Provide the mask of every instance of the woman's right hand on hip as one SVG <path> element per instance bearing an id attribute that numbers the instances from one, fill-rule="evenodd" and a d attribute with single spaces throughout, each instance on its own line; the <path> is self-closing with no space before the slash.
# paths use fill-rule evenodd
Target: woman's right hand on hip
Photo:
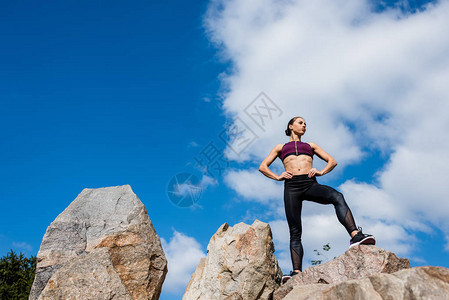
<path id="1" fill-rule="evenodd" d="M 277 177 L 279 178 L 276 180 L 281 181 L 285 179 L 291 179 L 293 175 L 292 176 L 292 172 L 288 171 L 284 171 L 286 172 L 281 173 L 281 175 Z"/>

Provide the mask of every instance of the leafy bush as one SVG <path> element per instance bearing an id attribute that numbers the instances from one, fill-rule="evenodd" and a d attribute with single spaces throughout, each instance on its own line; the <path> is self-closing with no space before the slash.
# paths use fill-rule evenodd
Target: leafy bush
<path id="1" fill-rule="evenodd" d="M 0 259 L 0 299 L 10 299 L 14 300 L 19 299 L 27 299 L 34 279 L 36 266 L 36 257 L 32 256 L 28 258 L 21 252 L 18 256 L 12 249 L 8 254 Z"/>

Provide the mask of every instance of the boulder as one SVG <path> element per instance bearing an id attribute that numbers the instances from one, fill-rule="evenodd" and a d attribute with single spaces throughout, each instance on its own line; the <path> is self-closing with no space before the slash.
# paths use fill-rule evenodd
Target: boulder
<path id="1" fill-rule="evenodd" d="M 41 244 L 37 257 L 36 276 L 28 299 L 158 299 L 167 271 L 167 262 L 158 236 L 148 216 L 146 208 L 134 193 L 129 185 L 94 189 L 84 189 L 77 197 L 48 227 Z"/>
<path id="2" fill-rule="evenodd" d="M 278 300 L 282 299 L 294 288 L 299 285 L 322 284 L 329 284 L 338 283 L 353 279 L 358 279 L 381 273 L 392 273 L 404 269 L 410 268 L 410 263 L 408 259 L 402 258 L 398 258 L 394 253 L 372 245 L 360 245 L 351 248 L 342 255 L 324 264 L 310 267 L 303 272 L 293 277 L 275 291 L 273 299 Z M 313 288 L 318 288 L 322 285 L 318 285 Z"/>
<path id="3" fill-rule="evenodd" d="M 133 299 L 121 280 L 113 265 L 107 248 L 98 248 L 90 252 L 89 255 L 80 255 L 58 270 L 50 279 L 38 299 L 48 300 L 55 299 L 100 299 L 98 300 L 117 299 L 131 300 Z"/>
<path id="4" fill-rule="evenodd" d="M 272 298 L 273 292 L 280 282 L 282 274 L 275 256 L 270 226 L 266 223 L 256 220 L 251 226 L 244 223 L 239 223 L 231 227 L 225 222 L 212 237 L 207 248 L 207 256 L 201 259 L 186 289 L 183 300 L 197 300 L 202 299 L 206 300 L 221 299 L 237 300 L 268 299 Z"/>
<path id="5" fill-rule="evenodd" d="M 356 279 L 334 284 L 316 284 L 296 286 L 283 300 L 303 300 L 343 299 L 347 300 L 358 299 L 367 299 L 380 300 L 384 299 L 397 300 L 420 299 L 449 299 L 449 269 L 442 267 L 435 267 L 427 266 L 425 267 L 417 267 L 410 269 L 401 270 L 391 274 L 383 273 L 374 275 L 361 279 Z"/>

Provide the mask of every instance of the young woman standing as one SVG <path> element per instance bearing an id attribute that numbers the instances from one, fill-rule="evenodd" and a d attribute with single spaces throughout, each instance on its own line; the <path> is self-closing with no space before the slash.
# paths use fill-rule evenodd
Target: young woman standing
<path id="1" fill-rule="evenodd" d="M 277 181 L 284 181 L 284 201 L 286 217 L 288 223 L 290 235 L 290 248 L 293 270 L 289 276 L 284 276 L 283 282 L 302 271 L 303 248 L 301 240 L 302 232 L 301 218 L 302 202 L 307 200 L 322 204 L 333 204 L 339 221 L 345 228 L 350 236 L 350 247 L 361 244 L 375 244 L 375 240 L 374 236 L 362 233 L 361 227 L 357 228 L 351 212 L 342 194 L 329 186 L 318 184 L 316 177 L 325 175 L 334 169 L 337 163 L 333 157 L 316 144 L 311 142 L 307 143 L 301 141 L 302 136 L 306 133 L 306 121 L 301 117 L 294 117 L 289 122 L 285 131 L 286 135 L 290 137 L 290 142 L 283 144 L 278 144 L 262 162 L 258 170 L 266 176 Z M 283 163 L 285 168 L 285 172 L 278 176 L 268 168 L 278 156 Z M 327 162 L 326 166 L 320 171 L 313 167 L 313 156 L 315 155 Z"/>

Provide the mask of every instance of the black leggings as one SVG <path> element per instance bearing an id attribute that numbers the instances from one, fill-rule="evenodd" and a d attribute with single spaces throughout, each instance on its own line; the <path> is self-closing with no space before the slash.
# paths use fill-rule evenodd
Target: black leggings
<path id="1" fill-rule="evenodd" d="M 286 216 L 290 233 L 290 249 L 292 262 L 294 270 L 302 270 L 303 249 L 301 241 L 302 231 L 301 219 L 302 201 L 307 200 L 323 204 L 333 204 L 339 221 L 346 229 L 349 234 L 357 229 L 351 211 L 345 201 L 343 194 L 328 186 L 319 184 L 315 177 L 310 178 L 306 175 L 295 175 L 290 179 L 285 179 L 284 184 L 284 201 Z"/>

